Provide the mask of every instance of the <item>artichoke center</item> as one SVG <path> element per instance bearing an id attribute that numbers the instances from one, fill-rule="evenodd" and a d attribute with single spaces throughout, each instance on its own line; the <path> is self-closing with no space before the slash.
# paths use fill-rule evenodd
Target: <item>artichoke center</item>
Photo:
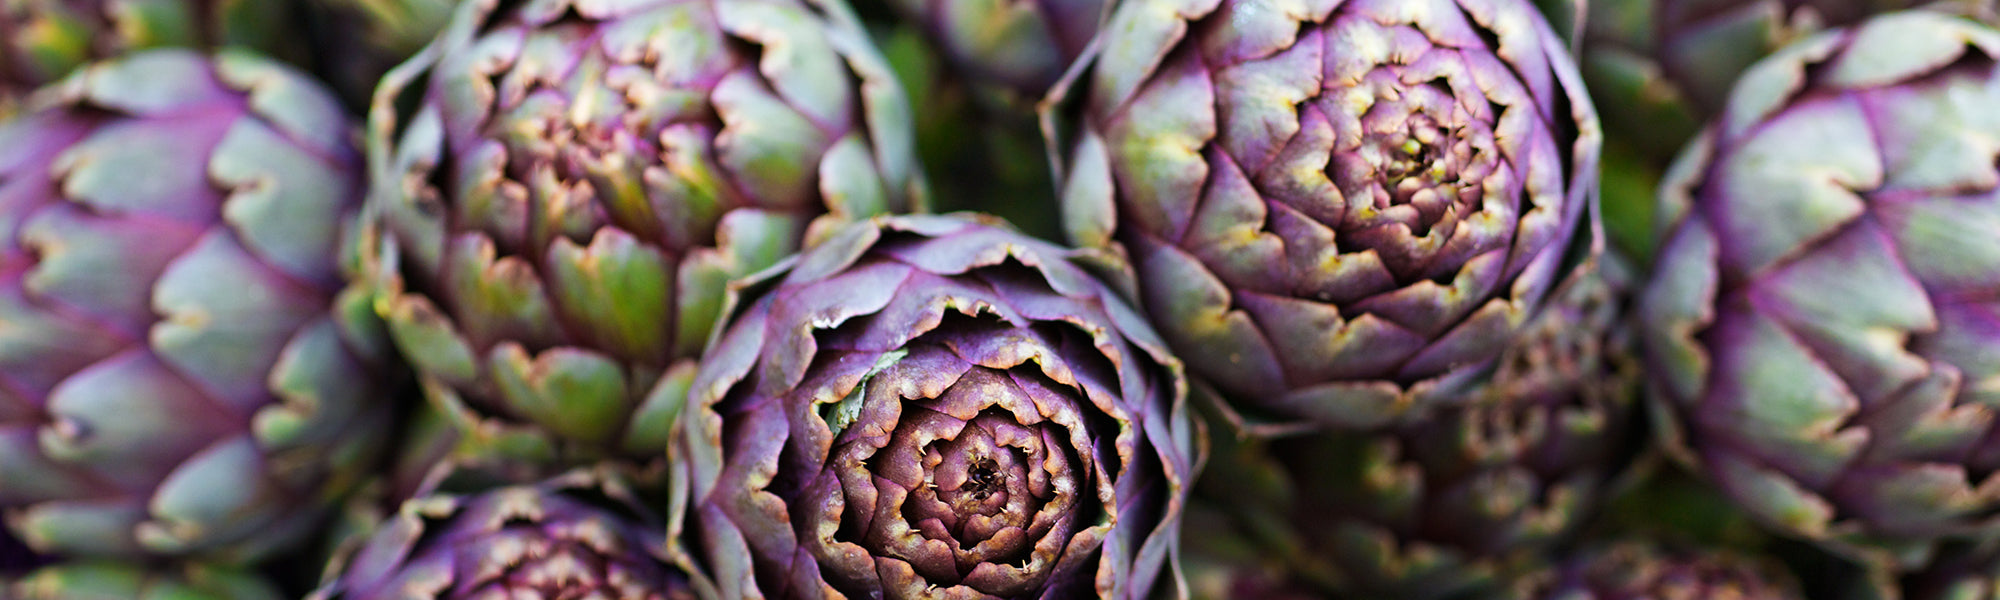
<path id="1" fill-rule="evenodd" d="M 1499 166 L 1492 151 L 1491 126 L 1466 109 L 1452 88 L 1440 81 L 1413 85 L 1402 80 L 1395 69 L 1381 69 L 1346 89 L 1333 91 L 1325 96 L 1336 104 L 1325 108 L 1354 110 L 1355 121 L 1335 127 L 1336 137 L 1345 134 L 1346 140 L 1336 140 L 1335 154 L 1326 171 L 1350 203 L 1379 216 L 1405 224 L 1415 236 L 1425 236 L 1434 228 L 1478 211 L 1486 179 Z M 1360 223 L 1375 223 L 1377 219 L 1363 218 Z"/>

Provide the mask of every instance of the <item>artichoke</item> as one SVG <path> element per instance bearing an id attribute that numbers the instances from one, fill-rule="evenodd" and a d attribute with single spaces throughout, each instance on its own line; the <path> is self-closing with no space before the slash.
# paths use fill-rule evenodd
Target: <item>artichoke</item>
<path id="1" fill-rule="evenodd" d="M 645 0 L 629 2 L 463 3 L 438 42 L 388 76 L 372 107 L 369 144 L 379 225 L 368 240 L 380 311 L 419 372 L 426 390 L 465 434 L 465 446 L 531 461 L 661 456 L 699 353 L 719 315 L 725 281 L 764 269 L 843 222 L 911 208 L 921 195 L 911 156 L 910 112 L 895 79 L 840 0 Z"/>
<path id="2" fill-rule="evenodd" d="M 8 587 L 0 584 L 0 596 L 16 600 L 279 600 L 286 597 L 267 581 L 252 573 L 237 570 L 200 566 L 184 566 L 171 569 L 147 569 L 128 563 L 105 562 L 57 565 L 42 569 Z"/>
<path id="3" fill-rule="evenodd" d="M 405 502 L 393 518 L 332 564 L 325 583 L 309 600 L 425 600 L 503 598 L 610 598 L 640 600 L 693 600 L 695 588 L 681 563 L 669 555 L 661 520 L 651 514 L 619 477 L 604 469 L 572 471 L 535 484 L 497 487 L 460 493 L 432 490 Z"/>
<path id="4" fill-rule="evenodd" d="M 1044 115 L 1063 158 L 1064 224 L 1074 244 L 1105 251 L 1113 269 L 1133 271 L 1138 299 L 1196 375 L 1216 385 L 1233 403 L 1278 417 L 1345 427 L 1371 427 L 1420 417 L 1436 406 L 1461 403 L 1573 264 L 1572 245 L 1586 243 L 1600 143 L 1597 120 L 1561 41 L 1527 0 L 1331 1 L 1276 8 L 1248 0 L 1131 0 L 1114 9 L 1088 70 L 1057 88 L 1065 103 Z"/>
<path id="5" fill-rule="evenodd" d="M 1550 306 L 1501 357 L 1499 369 L 1464 406 L 1439 409 L 1431 418 L 1370 433 L 1308 434 L 1245 444 L 1234 456 L 1219 451 L 1199 493 L 1221 500 L 1233 499 L 1244 529 L 1263 532 L 1273 553 L 1288 560 L 1296 578 L 1339 597 L 1449 598 L 1492 590 L 1585 522 L 1635 451 L 1637 367 L 1626 350 L 1626 330 L 1618 325 L 1625 276 L 1622 270 L 1588 268 L 1576 273 L 1558 291 Z"/>
<path id="6" fill-rule="evenodd" d="M 38 551 L 88 557 L 198 556 L 224 562 L 246 561 L 296 541 L 316 524 L 315 514 L 356 482 L 386 439 L 398 370 L 366 294 L 342 281 L 353 268 L 351 225 L 362 204 L 361 160 L 335 98 L 303 75 L 249 52 L 161 49 L 87 66 L 51 89 L 37 109 L 0 127 L 0 265 L 0 375 L 10 383 L 0 397 L 0 506 L 13 530 Z"/>
<path id="7" fill-rule="evenodd" d="M 1106 8 L 1107 0 L 887 0 L 899 14 L 925 32 L 961 79 L 998 104 L 1033 106 L 1060 77 L 1096 34 Z"/>
<path id="8" fill-rule="evenodd" d="M 1767 560 L 1724 552 L 1671 552 L 1636 542 L 1624 542 L 1581 551 L 1561 567 L 1519 580 L 1509 600 L 1799 600 L 1804 597 L 1792 575 Z"/>
<path id="9" fill-rule="evenodd" d="M 684 427 L 690 543 L 725 597 L 1147 598 L 1178 559 L 1178 525 L 1192 471 L 1192 438 L 1180 366 L 1137 314 L 1070 260 L 1072 252 L 969 217 L 902 217 L 855 225 L 798 258 L 753 292 L 707 356 L 695 382 Z"/>
<path id="10" fill-rule="evenodd" d="M 1675 164 L 1661 190 L 1662 222 L 1672 224 L 1638 306 L 1651 389 L 1672 421 L 1665 441 L 1749 513 L 1778 530 L 1872 564 L 1909 567 L 1922 563 L 1942 543 L 2000 539 L 2000 408 L 2000 355 L 1993 351 L 2000 320 L 2000 168 L 2000 35 L 2000 31 L 1940 12 L 1895 13 L 1802 40 L 1748 69 L 1724 109 Z"/>
<path id="11" fill-rule="evenodd" d="M 110 58 L 132 51 L 158 47 L 181 47 L 212 49 L 227 46 L 246 46 L 279 56 L 291 57 L 298 48 L 297 37 L 283 25 L 291 20 L 291 2 L 267 0 L 0 0 L 0 112 L 35 88 L 56 81 L 91 60 Z"/>

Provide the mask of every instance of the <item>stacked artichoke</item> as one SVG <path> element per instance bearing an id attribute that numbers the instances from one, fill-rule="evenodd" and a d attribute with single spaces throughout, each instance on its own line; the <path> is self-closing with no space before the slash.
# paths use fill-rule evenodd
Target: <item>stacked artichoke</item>
<path id="1" fill-rule="evenodd" d="M 0 0 L 0 598 L 438 599 L 1229 598 L 1978 600 L 2000 598 L 2000 66 L 2000 13 L 1990 0 L 602 0 Z"/>

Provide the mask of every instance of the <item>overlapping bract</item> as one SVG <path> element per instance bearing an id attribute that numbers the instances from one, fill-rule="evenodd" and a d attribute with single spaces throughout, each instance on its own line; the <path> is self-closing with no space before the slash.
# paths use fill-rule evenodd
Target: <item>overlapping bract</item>
<path id="1" fill-rule="evenodd" d="M 129 563 L 105 562 L 84 562 L 47 567 L 9 586 L 0 581 L 0 596 L 14 600 L 170 600 L 189 599 L 212 600 L 279 600 L 285 597 L 277 588 L 257 574 L 245 571 L 204 566 L 186 566 L 152 569 Z"/>
<path id="2" fill-rule="evenodd" d="M 1095 35 L 1107 5 L 1107 0 L 887 0 L 897 11 L 925 31 L 956 70 L 961 79 L 983 91 L 1025 108 L 1031 107 L 1055 83 Z"/>
<path id="3" fill-rule="evenodd" d="M 361 202 L 361 158 L 351 143 L 350 123 L 324 88 L 265 58 L 229 51 L 211 57 L 184 50 L 155 50 L 88 67 L 61 83 L 48 103 L 0 128 L 0 323 L 0 491 L 8 525 L 39 550 L 70 555 L 129 558 L 194 555 L 222 561 L 248 560 L 297 540 L 315 524 L 314 513 L 361 477 L 384 442 L 397 369 L 365 294 L 344 284 L 342 272 L 355 266 L 348 244 Z"/>
<path id="4" fill-rule="evenodd" d="M 727 280 L 764 269 L 841 222 L 911 207 L 919 193 L 910 155 L 909 109 L 897 85 L 839 0 L 661 0 L 506 3 L 485 0 L 463 4 L 441 41 L 387 77 L 371 118 L 376 201 L 382 215 L 374 255 L 381 310 L 434 397 L 457 417 L 472 446 L 531 460 L 612 455 L 660 458 L 698 354 L 716 319 Z"/>
<path id="5" fill-rule="evenodd" d="M 686 422 L 691 546 L 714 574 L 723 597 L 1143 598 L 1173 589 L 1180 515 L 1193 468 L 1180 365 L 1134 312 L 1069 260 L 1072 252 L 994 225 L 960 217 L 902 217 L 851 227 L 803 256 L 750 296 L 701 367 Z"/>
<path id="6" fill-rule="evenodd" d="M 2000 539 L 2000 425 L 1994 418 L 2000 402 L 2000 286 L 2000 115 L 2000 31 L 1939 13 L 1912 10 L 1803 40 L 1748 69 L 1714 124 L 1682 155 L 1662 189 L 1663 221 L 1672 225 L 1639 306 L 1652 389 L 1680 426 L 1667 441 L 1736 501 L 1767 524 L 1872 562 L 1915 567 L 1942 541 Z"/>
<path id="7" fill-rule="evenodd" d="M 1519 581 L 1508 600 L 1802 600 L 1798 585 L 1789 574 L 1767 560 L 1725 552 L 1694 553 L 1665 551 L 1639 542 L 1626 542 L 1584 549 L 1564 565 Z"/>
<path id="8" fill-rule="evenodd" d="M 1592 515 L 1610 484 L 1631 459 L 1640 427 L 1635 408 L 1638 371 L 1628 349 L 1629 336 L 1620 324 L 1625 272 L 1590 268 L 1576 272 L 1500 360 L 1500 368 L 1466 405 L 1439 410 L 1431 418 L 1369 434 L 1318 434 L 1281 438 L 1256 446 L 1245 460 L 1233 461 L 1219 453 L 1211 469 L 1224 494 L 1237 495 L 1252 486 L 1231 481 L 1260 472 L 1283 485 L 1272 506 L 1235 503 L 1248 519 L 1275 520 L 1276 552 L 1293 565 L 1294 577 L 1337 597 L 1452 598 L 1494 591 L 1508 578 L 1534 566 L 1551 547 L 1565 540 Z"/>
<path id="9" fill-rule="evenodd" d="M 57 80 L 92 60 L 112 58 L 126 53 L 155 47 L 182 47 L 208 50 L 228 46 L 245 46 L 288 57 L 299 47 L 298 35 L 288 29 L 292 12 L 292 3 L 268 0 L 0 0 L 0 113 L 31 90 Z"/>
<path id="10" fill-rule="evenodd" d="M 313 600 L 428 600 L 506 598 L 596 598 L 634 600 L 694 600 L 694 589 L 682 564 L 669 556 L 664 524 L 614 475 L 604 470 L 578 470 L 535 484 L 451 493 L 436 490 L 406 501 L 398 512 L 349 556 L 343 557 Z"/>
<path id="11" fill-rule="evenodd" d="M 1570 266 L 1571 244 L 1585 239 L 1600 144 L 1597 120 L 1561 41 L 1526 0 L 1323 1 L 1274 6 L 1243 0 L 1133 0 L 1115 8 L 1090 71 L 1068 91 L 1080 115 L 1049 114 L 1065 157 L 1065 225 L 1075 243 L 1118 253 L 1135 270 L 1140 301 L 1197 375 L 1216 384 L 1233 401 L 1262 412 L 1340 426 L 1372 426 L 1421 415 L 1434 405 L 1455 403 L 1484 374 Z"/>

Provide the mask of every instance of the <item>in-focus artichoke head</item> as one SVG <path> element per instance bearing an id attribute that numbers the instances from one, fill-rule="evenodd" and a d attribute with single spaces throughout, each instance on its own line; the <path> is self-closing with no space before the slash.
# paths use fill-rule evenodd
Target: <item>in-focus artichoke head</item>
<path id="1" fill-rule="evenodd" d="M 316 515 L 369 469 L 387 431 L 395 376 L 390 349 L 365 293 L 343 282 L 357 265 L 349 244 L 362 199 L 361 156 L 351 142 L 352 126 L 328 92 L 301 74 L 248 52 L 162 49 L 91 65 L 59 83 L 38 109 L 0 126 L 0 264 L 8 265 L 0 282 L 0 376 L 9 382 L 0 398 L 0 507 L 13 530 L 39 551 L 85 557 L 129 558 L 194 556 L 223 562 L 248 561 L 298 540 L 317 523 Z"/>
<path id="2" fill-rule="evenodd" d="M 1106 0 L 886 0 L 899 14 L 923 31 L 938 49 L 960 79 L 991 104 L 1029 110 L 1063 74 L 1096 33 L 1106 10 Z"/>
<path id="3" fill-rule="evenodd" d="M 1333 597 L 1432 599 L 1478 597 L 1496 592 L 1511 578 L 1538 566 L 1539 556 L 1567 540 L 1594 514 L 1638 450 L 1637 366 L 1629 351 L 1629 330 L 1621 326 L 1623 293 L 1631 277 L 1615 264 L 1577 270 L 1500 360 L 1500 368 L 1466 405 L 1439 409 L 1430 418 L 1369 433 L 1313 433 L 1251 443 L 1235 457 L 1218 451 L 1206 470 L 1212 474 L 1197 492 L 1233 507 L 1245 530 L 1264 532 L 1265 545 L 1290 566 L 1293 578 Z M 1256 497 L 1241 491 L 1257 487 L 1244 478 L 1262 476 L 1281 482 L 1280 491 Z"/>
<path id="4" fill-rule="evenodd" d="M 1455 403 L 1484 376 L 1588 242 L 1600 144 L 1597 119 L 1562 42 L 1527 0 L 1332 1 L 1284 11 L 1243 0 L 1132 0 L 1115 8 L 1088 70 L 1057 88 L 1066 100 L 1043 120 L 1062 155 L 1065 226 L 1075 244 L 1105 250 L 1133 270 L 1139 301 L 1196 373 L 1248 411 L 1338 426 L 1367 427 L 1420 416 L 1435 405 Z"/>
<path id="5" fill-rule="evenodd" d="M 1639 306 L 1651 390 L 1673 419 L 1666 441 L 1731 498 L 1768 525 L 1875 565 L 1915 567 L 1943 543 L 2000 539 L 2000 408 L 2000 355 L 1993 352 L 2000 325 L 2000 111 L 2000 31 L 1941 13 L 1910 10 L 1801 40 L 1747 70 L 1724 109 L 1674 166 L 1661 190 L 1661 223 L 1671 224 Z"/>
<path id="6" fill-rule="evenodd" d="M 658 0 L 627 2 L 482 2 L 464 2 L 438 43 L 388 75 L 373 107 L 370 144 L 380 218 L 370 255 L 382 294 L 378 308 L 417 367 L 429 394 L 457 417 L 467 445 L 534 461 L 560 455 L 660 457 L 699 353 L 719 313 L 726 282 L 768 267 L 844 222 L 913 208 L 920 194 L 911 156 L 910 111 L 898 85 L 841 0 Z"/>
<path id="7" fill-rule="evenodd" d="M 681 563 L 671 556 L 662 519 L 645 507 L 624 481 L 609 469 L 575 470 L 534 484 L 461 490 L 432 489 L 403 503 L 399 512 L 330 565 L 323 585 L 308 600 L 465 600 L 489 598 L 607 598 L 643 600 L 694 600 L 696 587 Z"/>
<path id="8" fill-rule="evenodd" d="M 132 599 L 279 600 L 285 597 L 279 589 L 256 573 L 243 570 L 197 565 L 178 565 L 171 567 L 149 568 L 137 564 L 109 561 L 68 563 L 46 567 L 10 585 L 0 582 L 0 596 L 16 600 L 128 600 Z"/>
<path id="9" fill-rule="evenodd" d="M 1633 600 L 1660 599 L 1804 600 L 1797 578 L 1767 557 L 1722 551 L 1667 550 L 1636 541 L 1591 545 L 1572 552 L 1558 566 L 1517 579 L 1505 597 L 1509 600 Z"/>
<path id="10" fill-rule="evenodd" d="M 1142 598 L 1174 590 L 1180 515 L 1192 474 L 1192 439 L 1180 366 L 1134 311 L 1068 259 L 1072 252 L 970 216 L 885 218 L 851 227 L 801 257 L 751 296 L 707 357 L 694 385 L 684 439 L 691 491 L 689 544 L 728 598 L 933 597 L 1047 598 L 1066 597 Z"/>
<path id="11" fill-rule="evenodd" d="M 245 46 L 285 58 L 296 57 L 300 39 L 292 29 L 292 3 L 284 1 L 262 0 L 0 0 L 0 106 L 16 100 L 38 87 L 55 81 L 88 62 L 148 48 L 181 47 L 210 50 L 228 46 Z"/>

